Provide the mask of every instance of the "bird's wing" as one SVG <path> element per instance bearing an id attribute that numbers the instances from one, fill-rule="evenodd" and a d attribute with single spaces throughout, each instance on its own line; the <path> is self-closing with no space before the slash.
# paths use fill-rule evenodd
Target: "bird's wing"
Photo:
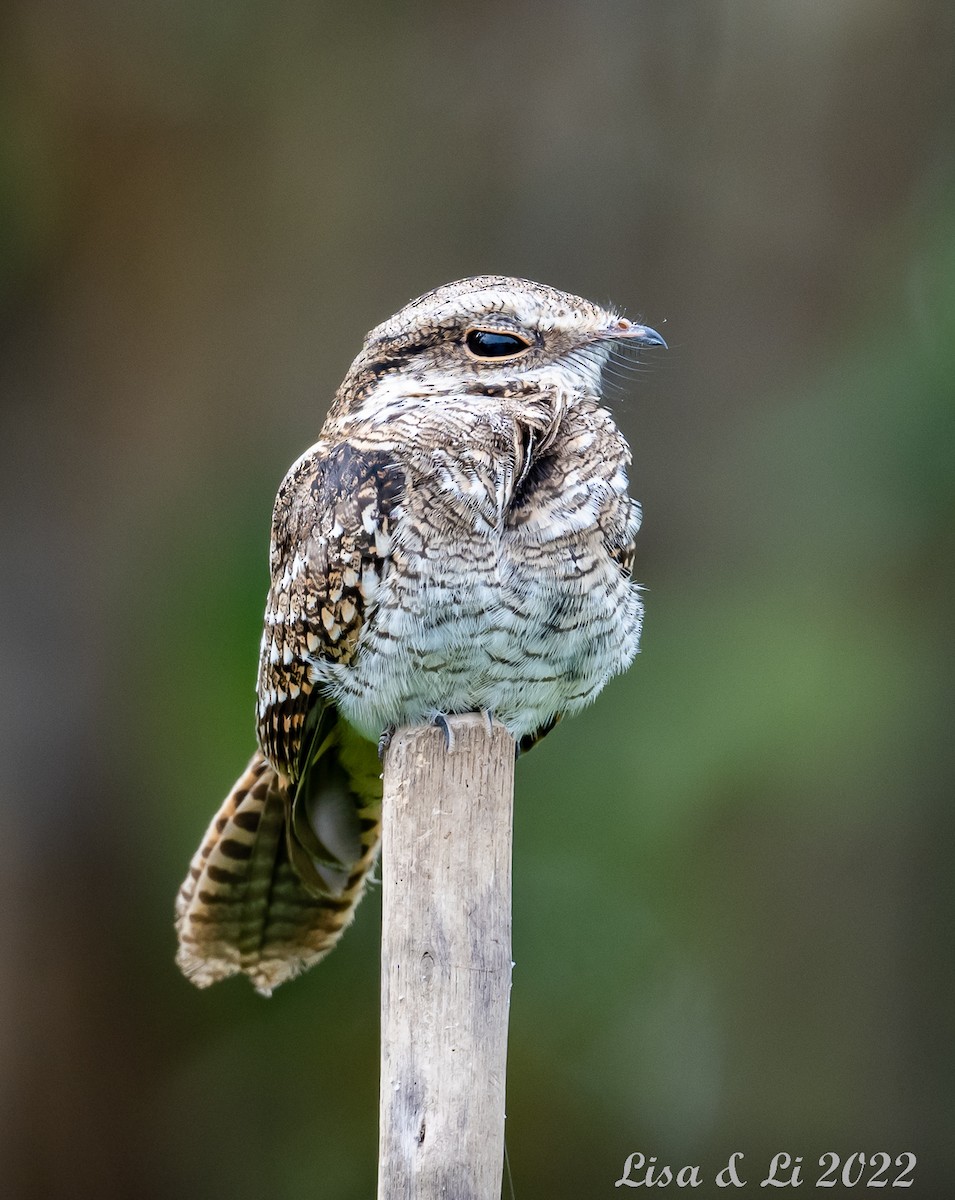
<path id="1" fill-rule="evenodd" d="M 258 736 L 264 755 L 288 783 L 288 853 L 293 864 L 309 889 L 335 893 L 345 885 L 352 866 L 363 854 L 362 811 L 380 795 L 379 766 L 374 746 L 357 738 L 334 709 L 323 701 L 314 684 L 314 667 L 326 661 L 347 665 L 358 652 L 360 633 L 374 607 L 376 593 L 390 565 L 393 528 L 404 480 L 389 456 L 344 442 L 331 446 L 319 442 L 291 468 L 276 499 L 271 548 L 272 583 L 267 606 L 258 680 Z"/>
<path id="2" fill-rule="evenodd" d="M 176 900 L 180 968 L 201 987 L 241 971 L 264 993 L 325 956 L 350 921 L 376 856 L 380 834 L 381 779 L 376 747 L 356 733 L 319 694 L 309 673 L 313 662 L 351 662 L 390 558 L 390 530 L 395 517 L 402 481 L 383 455 L 361 451 L 346 443 L 330 446 L 319 443 L 292 467 L 276 499 L 271 556 L 272 577 L 260 663 L 258 732 L 261 746 L 211 824 Z"/>
<path id="3" fill-rule="evenodd" d="M 306 725 L 314 722 L 313 710 L 317 702 L 310 673 L 315 662 L 349 663 L 355 656 L 361 632 L 390 561 L 391 533 L 403 485 L 402 476 L 389 456 L 343 442 L 332 447 L 319 442 L 291 468 L 278 493 L 273 521 L 271 552 L 271 587 L 267 605 L 258 679 L 259 714 L 258 735 L 263 751 L 279 772 L 296 781 L 308 766 L 310 746 L 306 744 Z"/>

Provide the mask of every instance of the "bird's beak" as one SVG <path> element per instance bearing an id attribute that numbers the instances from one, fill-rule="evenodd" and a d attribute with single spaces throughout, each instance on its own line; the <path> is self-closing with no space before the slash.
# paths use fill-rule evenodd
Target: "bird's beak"
<path id="1" fill-rule="evenodd" d="M 667 349 L 667 343 L 659 333 L 650 327 L 634 323 L 625 318 L 619 318 L 600 332 L 601 339 L 625 341 L 640 346 L 658 346 Z"/>

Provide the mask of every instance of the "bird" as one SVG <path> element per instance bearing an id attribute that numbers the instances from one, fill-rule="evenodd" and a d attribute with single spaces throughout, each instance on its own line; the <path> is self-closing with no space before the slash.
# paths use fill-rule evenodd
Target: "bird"
<path id="1" fill-rule="evenodd" d="M 242 973 L 263 996 L 326 956 L 351 921 L 379 851 L 382 790 L 380 756 L 392 731 L 403 724 L 444 723 L 452 715 L 477 711 L 505 725 L 519 751 L 528 749 L 557 723 L 592 702 L 608 680 L 628 669 L 638 650 L 644 607 L 631 571 L 642 509 L 629 494 L 630 449 L 603 400 L 605 373 L 615 350 L 667 346 L 657 331 L 573 294 L 524 279 L 484 274 L 437 286 L 370 331 L 334 398 L 317 441 L 293 463 L 278 490 L 271 527 L 270 578 L 257 678 L 257 749 L 209 827 L 176 898 L 177 966 L 199 988 Z"/>

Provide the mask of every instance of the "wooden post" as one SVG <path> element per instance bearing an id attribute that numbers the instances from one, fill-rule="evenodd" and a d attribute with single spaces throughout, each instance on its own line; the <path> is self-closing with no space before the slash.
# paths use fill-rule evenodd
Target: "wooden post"
<path id="1" fill-rule="evenodd" d="M 398 729 L 386 754 L 384 768 L 382 882 L 381 1059 L 378 1200 L 500 1200 L 503 1166 L 507 1026 L 511 980 L 511 867 L 514 743 L 504 728 L 477 715 L 449 718 L 453 744 L 448 749 L 443 729 L 433 726 Z"/>

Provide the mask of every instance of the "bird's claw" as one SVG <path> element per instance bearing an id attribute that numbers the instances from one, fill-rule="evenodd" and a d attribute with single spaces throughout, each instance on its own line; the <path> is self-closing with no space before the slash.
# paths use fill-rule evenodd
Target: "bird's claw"
<path id="1" fill-rule="evenodd" d="M 383 763 L 385 754 L 392 741 L 396 728 L 393 724 L 384 728 L 378 740 L 378 753 L 379 761 Z"/>
<path id="2" fill-rule="evenodd" d="M 440 728 L 444 734 L 447 752 L 452 752 L 454 748 L 455 736 L 451 726 L 447 718 L 444 714 L 438 714 L 434 716 L 433 724 Z"/>

